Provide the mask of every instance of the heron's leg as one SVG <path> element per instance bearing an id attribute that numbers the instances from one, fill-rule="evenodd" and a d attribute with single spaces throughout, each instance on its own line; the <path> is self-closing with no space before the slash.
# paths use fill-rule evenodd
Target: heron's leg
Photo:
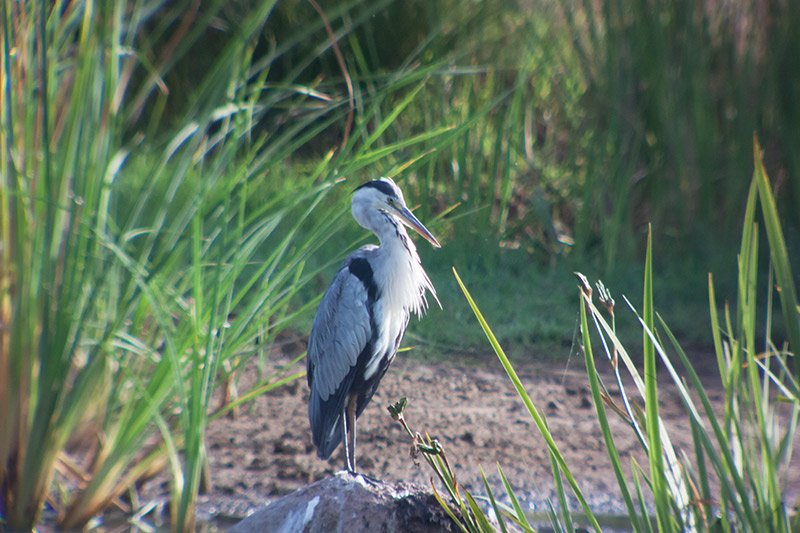
<path id="1" fill-rule="evenodd" d="M 349 437 L 350 429 L 347 424 L 346 407 L 343 414 L 344 432 L 344 436 L 343 441 L 345 452 L 345 466 L 347 471 L 350 472 L 352 471 L 349 459 L 350 455 L 349 446 Z"/>
<path id="2" fill-rule="evenodd" d="M 356 474 L 355 456 L 356 440 L 356 419 L 357 395 L 351 395 L 345 408 L 345 442 L 346 464 L 347 470 Z"/>

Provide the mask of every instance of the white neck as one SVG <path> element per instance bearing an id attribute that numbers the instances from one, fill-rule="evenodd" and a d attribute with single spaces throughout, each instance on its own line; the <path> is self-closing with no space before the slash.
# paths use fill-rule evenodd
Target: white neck
<path id="1" fill-rule="evenodd" d="M 353 214 L 360 225 L 376 234 L 380 242 L 380 246 L 376 252 L 373 268 L 375 279 L 380 288 L 387 307 L 398 311 L 403 310 L 407 313 L 413 312 L 419 317 L 427 308 L 426 291 L 429 291 L 440 305 L 433 285 L 422 267 L 415 244 L 408 235 L 406 229 L 400 222 L 384 211 L 375 209 L 361 210 L 354 208 Z"/>
<path id="2" fill-rule="evenodd" d="M 406 313 L 415 313 L 419 318 L 427 308 L 426 290 L 430 292 L 439 304 L 435 289 L 422 266 L 415 245 L 408 236 L 403 227 L 399 225 L 397 233 L 403 237 L 394 236 L 381 238 L 381 245 L 376 253 L 375 278 L 380 287 L 383 296 L 384 306 L 398 311 L 402 309 Z"/>

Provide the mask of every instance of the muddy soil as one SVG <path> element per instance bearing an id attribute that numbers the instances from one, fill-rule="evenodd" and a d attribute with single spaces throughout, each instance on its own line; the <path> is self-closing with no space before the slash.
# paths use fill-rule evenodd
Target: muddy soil
<path id="1" fill-rule="evenodd" d="M 412 458 L 410 439 L 385 408 L 405 395 L 409 402 L 405 415 L 412 429 L 439 439 L 461 485 L 477 494 L 485 494 L 479 468 L 483 467 L 491 485 L 503 492 L 496 466 L 499 462 L 520 500 L 533 511 L 545 511 L 547 498 L 555 498 L 553 478 L 546 446 L 526 409 L 498 361 L 492 356 L 447 362 L 427 363 L 400 354 L 387 374 L 373 400 L 358 421 L 357 465 L 360 472 L 382 480 L 409 481 L 430 487 L 432 472 L 422 458 Z M 204 513 L 240 516 L 279 496 L 344 468 L 343 446 L 327 462 L 318 459 L 311 441 L 307 410 L 308 389 L 303 378 L 255 400 L 252 405 L 243 408 L 238 419 L 220 418 L 211 424 L 207 435 L 213 490 L 200 498 Z M 594 511 L 608 515 L 625 514 L 601 434 L 582 361 L 574 358 L 569 362 L 518 362 L 516 370 L 536 406 L 545 414 L 553 436 Z M 690 430 L 678 393 L 664 371 L 660 383 L 660 409 L 677 452 L 693 455 Z M 632 429 L 620 417 L 609 411 L 616 445 L 630 480 L 632 458 L 647 471 L 647 459 Z M 723 392 L 711 365 L 703 373 L 706 390 L 717 410 L 722 410 Z M 791 490 L 796 496 L 800 487 L 800 438 L 795 440 L 795 460 L 789 474 Z M 608 363 L 599 369 L 616 403 L 622 404 Z M 270 363 L 276 366 L 286 363 L 280 356 Z M 245 388 L 249 377 L 243 374 L 240 384 Z M 633 384 L 629 381 L 625 387 L 633 395 Z"/>

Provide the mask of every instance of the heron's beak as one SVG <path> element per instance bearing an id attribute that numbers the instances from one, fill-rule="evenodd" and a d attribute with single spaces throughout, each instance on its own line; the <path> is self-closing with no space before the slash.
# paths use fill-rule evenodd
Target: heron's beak
<path id="1" fill-rule="evenodd" d="M 413 214 L 410 210 L 404 206 L 397 209 L 395 213 L 398 217 L 405 225 L 419 233 L 424 238 L 432 244 L 435 248 L 440 248 L 441 246 L 434 236 L 429 231 Z"/>

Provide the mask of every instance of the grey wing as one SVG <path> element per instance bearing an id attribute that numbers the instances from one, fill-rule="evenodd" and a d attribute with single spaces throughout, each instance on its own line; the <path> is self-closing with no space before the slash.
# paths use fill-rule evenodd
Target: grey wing
<path id="1" fill-rule="evenodd" d="M 368 291 L 362 282 L 349 271 L 349 260 L 340 268 L 322 299 L 313 323 L 309 340 L 307 359 L 307 376 L 310 389 L 309 412 L 313 441 L 320 457 L 328 458 L 342 439 L 341 416 L 359 356 L 366 346 L 371 336 Z"/>

